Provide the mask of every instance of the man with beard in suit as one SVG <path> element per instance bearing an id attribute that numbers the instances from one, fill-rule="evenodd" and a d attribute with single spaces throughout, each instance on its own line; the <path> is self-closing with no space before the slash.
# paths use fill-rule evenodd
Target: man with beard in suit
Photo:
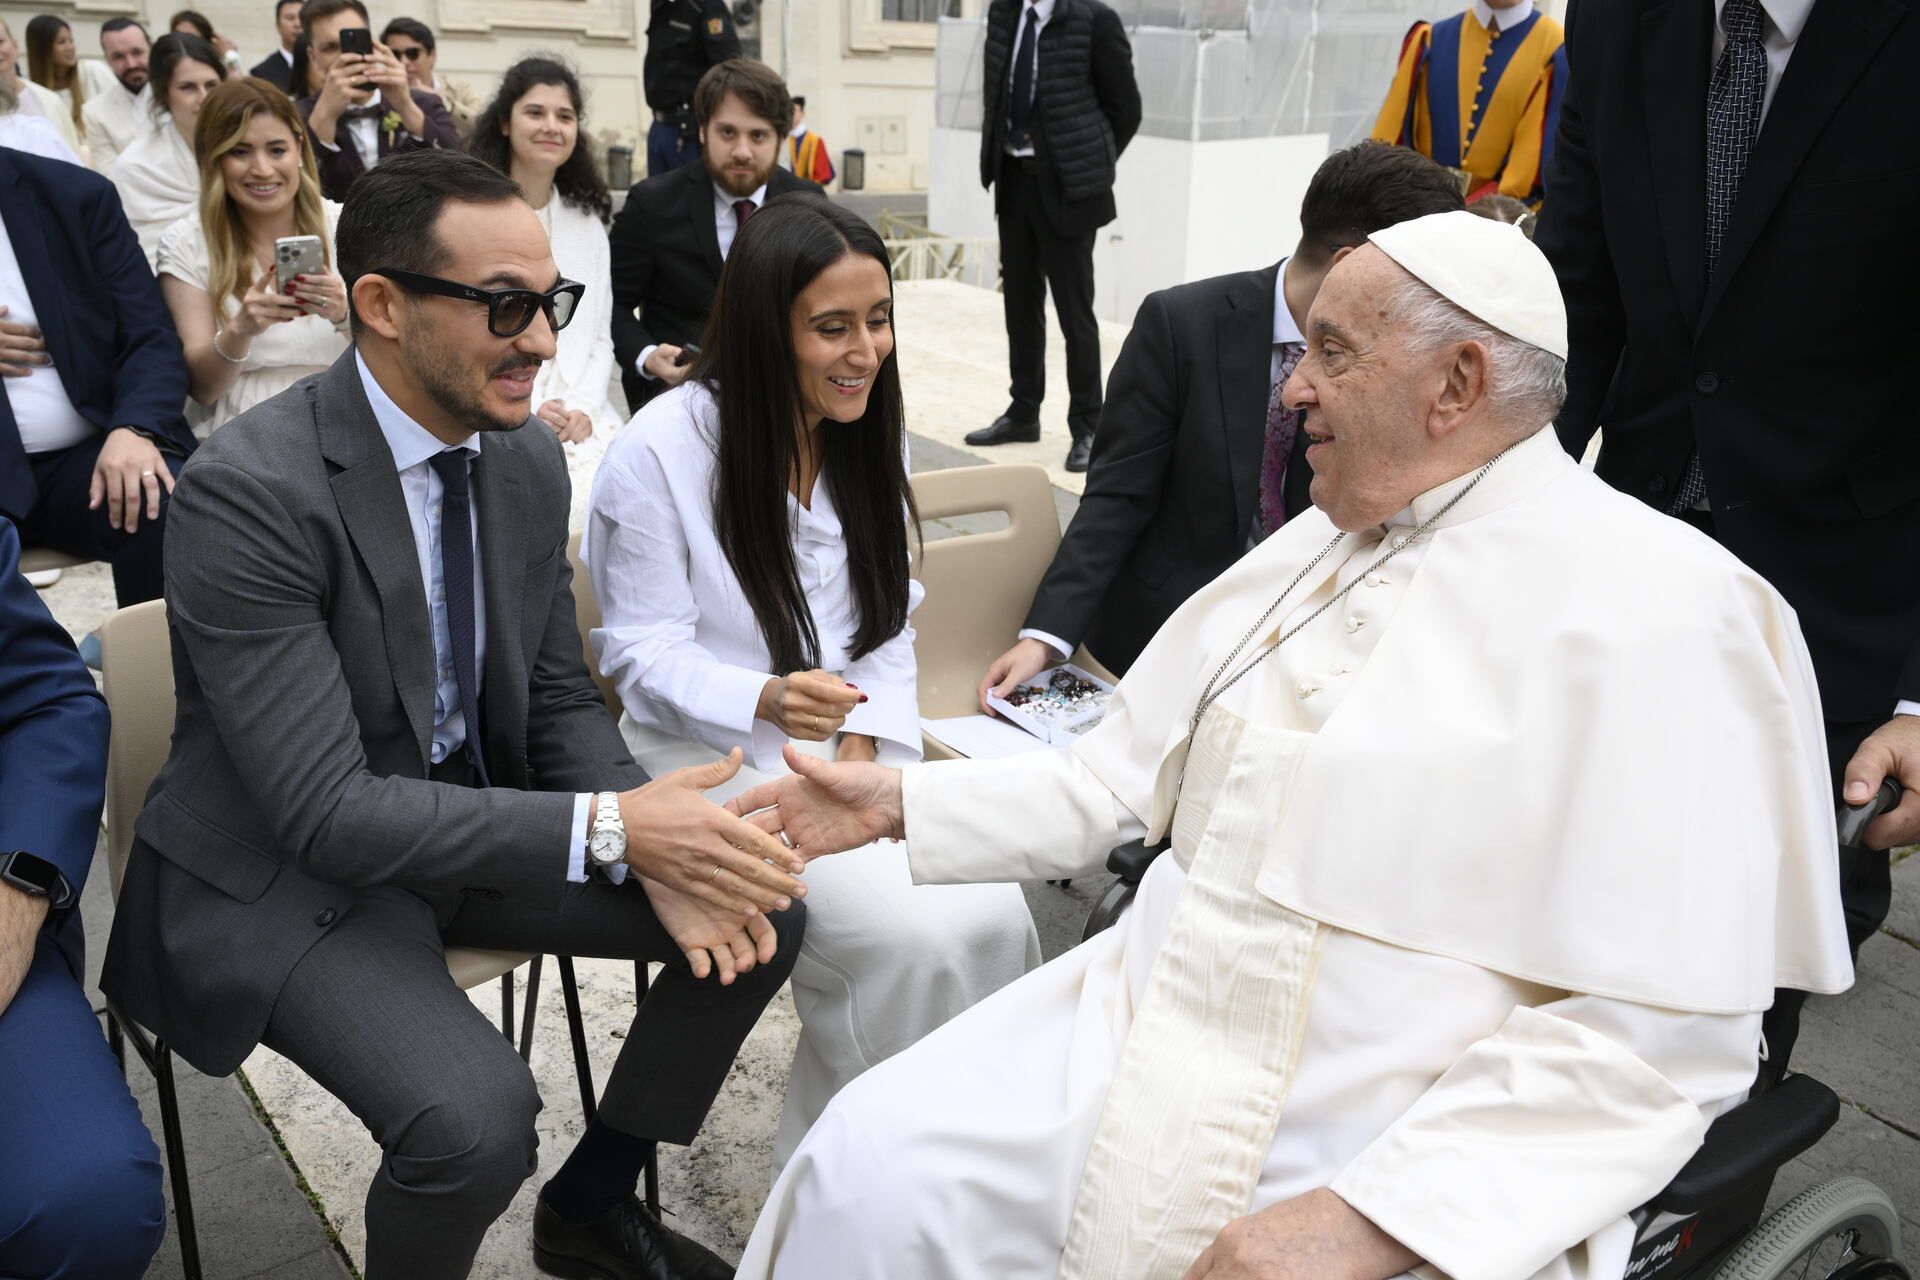
<path id="1" fill-rule="evenodd" d="M 725 260 L 740 226 L 769 199 L 796 190 L 820 192 L 820 187 L 779 166 L 776 159 L 792 124 L 792 102 L 783 80 L 769 67 L 749 59 L 731 59 L 710 69 L 697 84 L 693 101 L 703 161 L 650 177 L 633 187 L 610 232 L 614 309 L 611 332 L 628 406 L 634 412 L 660 392 L 680 384 L 690 374 Z"/>

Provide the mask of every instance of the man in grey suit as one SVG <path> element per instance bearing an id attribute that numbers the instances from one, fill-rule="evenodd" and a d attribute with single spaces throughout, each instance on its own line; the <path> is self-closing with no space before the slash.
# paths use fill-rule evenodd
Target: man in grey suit
<path id="1" fill-rule="evenodd" d="M 585 668 L 569 586 L 567 469 L 551 432 L 526 429 L 533 376 L 578 302 L 579 287 L 559 278 L 538 219 L 510 180 L 465 154 L 428 150 L 389 158 L 357 183 L 338 224 L 337 266 L 350 291 L 356 345 L 337 364 L 228 424 L 181 474 L 171 513 L 166 587 L 178 708 L 171 753 L 141 813 L 101 985 L 201 1071 L 226 1074 L 259 1042 L 296 1062 L 365 1121 L 384 1154 L 366 1203 L 368 1277 L 464 1277 L 484 1234 L 535 1165 L 537 1094 L 515 1049 L 451 982 L 441 954 L 447 944 L 667 962 L 624 1042 L 593 1124 L 542 1192 L 535 1222 L 535 1260 L 554 1274 L 648 1278 L 731 1276 L 724 1262 L 649 1216 L 633 1191 L 653 1144 L 693 1139 L 744 1037 L 789 973 L 801 934 L 799 861 L 787 847 L 700 796 L 739 767 L 736 760 L 649 781 L 631 759 Z"/>

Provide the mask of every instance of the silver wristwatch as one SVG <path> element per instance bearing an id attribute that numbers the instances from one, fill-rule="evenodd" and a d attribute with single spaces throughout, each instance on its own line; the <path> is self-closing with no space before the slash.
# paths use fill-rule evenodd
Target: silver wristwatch
<path id="1" fill-rule="evenodd" d="M 624 862 L 627 848 L 627 838 L 616 793 L 606 792 L 595 795 L 594 819 L 588 845 L 588 854 L 596 865 L 608 867 Z"/>

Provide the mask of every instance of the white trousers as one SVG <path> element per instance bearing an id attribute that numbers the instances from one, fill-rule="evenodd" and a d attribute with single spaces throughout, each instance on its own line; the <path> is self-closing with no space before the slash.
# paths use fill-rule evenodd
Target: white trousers
<path id="1" fill-rule="evenodd" d="M 830 1101 L 850 1081 L 1040 964 L 1039 938 L 1018 884 L 913 885 L 902 845 L 881 843 L 814 860 L 805 871 L 807 924 L 790 983 L 801 1030 L 774 1147 L 775 1177 Z M 717 758 L 712 750 L 663 735 L 622 716 L 621 729 L 637 761 L 653 776 Z M 705 794 L 720 803 L 771 776 L 745 766 L 732 781 Z M 796 742 L 797 748 L 830 758 L 833 744 Z"/>

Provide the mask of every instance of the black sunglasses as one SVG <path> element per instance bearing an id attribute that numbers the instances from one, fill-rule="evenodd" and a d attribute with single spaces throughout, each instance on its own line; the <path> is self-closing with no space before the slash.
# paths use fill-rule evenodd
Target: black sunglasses
<path id="1" fill-rule="evenodd" d="M 557 332 L 567 326 L 576 311 L 585 289 L 583 284 L 562 279 L 550 291 L 542 292 L 521 288 L 490 290 L 436 277 L 403 270 L 376 269 L 369 274 L 384 276 L 407 290 L 486 304 L 488 311 L 488 329 L 495 337 L 508 338 L 517 336 L 529 326 L 537 312 L 544 310 L 552 328 Z"/>
<path id="2" fill-rule="evenodd" d="M 427 51 L 422 46 L 414 45 L 409 47 L 390 49 L 394 54 L 408 61 L 417 61 L 425 55 Z"/>

